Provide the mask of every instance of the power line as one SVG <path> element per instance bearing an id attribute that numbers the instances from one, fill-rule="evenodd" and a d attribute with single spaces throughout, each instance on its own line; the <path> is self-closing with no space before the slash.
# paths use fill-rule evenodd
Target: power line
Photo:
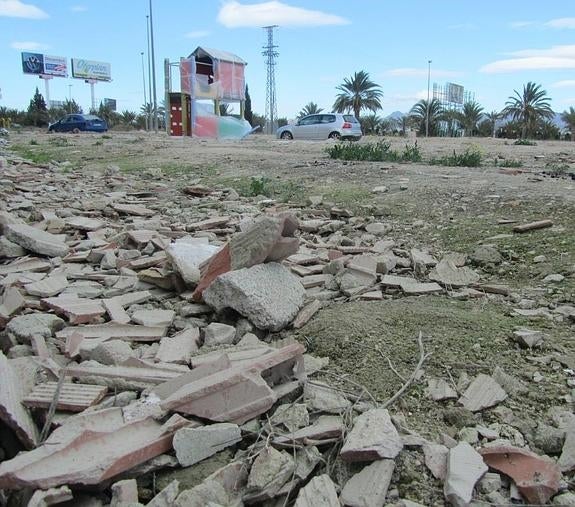
<path id="1" fill-rule="evenodd" d="M 265 109 L 266 127 L 266 133 L 270 134 L 274 134 L 277 128 L 277 112 L 276 95 L 275 72 L 276 58 L 280 54 L 276 50 L 278 46 L 274 45 L 273 36 L 273 30 L 279 26 L 277 24 L 263 27 L 267 32 L 267 46 L 263 47 L 262 55 L 266 58 L 265 61 L 267 69 L 266 92 L 266 105 Z"/>

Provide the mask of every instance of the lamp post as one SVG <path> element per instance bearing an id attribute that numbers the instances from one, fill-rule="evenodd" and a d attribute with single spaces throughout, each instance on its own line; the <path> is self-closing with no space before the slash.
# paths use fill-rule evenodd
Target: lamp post
<path id="1" fill-rule="evenodd" d="M 432 61 L 433 60 L 428 60 L 428 69 L 427 90 L 427 97 L 426 118 L 426 137 L 430 136 L 429 135 L 429 120 L 430 98 L 430 68 Z"/>
<path id="2" fill-rule="evenodd" d="M 147 38 L 147 47 L 148 69 L 148 96 L 152 101 L 152 83 L 150 47 L 150 26 L 149 15 L 146 16 Z M 152 127 L 152 109 L 151 104 L 149 108 L 147 102 L 145 105 L 149 128 L 150 130 Z"/>
<path id="3" fill-rule="evenodd" d="M 68 85 L 69 89 L 69 102 L 72 102 L 72 86 L 74 85 L 70 84 Z"/>
<path id="4" fill-rule="evenodd" d="M 154 43 L 153 25 L 152 4 L 152 0 L 149 0 L 150 31 L 151 60 L 152 66 L 152 75 L 153 97 L 150 98 L 153 99 L 153 127 L 155 132 L 157 133 L 158 129 L 157 102 L 156 87 L 155 60 Z"/>
<path id="5" fill-rule="evenodd" d="M 147 102 L 146 91 L 145 72 L 144 57 L 144 53 L 142 50 L 141 54 L 142 74 L 143 86 L 144 104 L 145 106 Z M 146 132 L 148 129 L 148 117 L 146 113 L 145 118 L 145 122 Z"/>

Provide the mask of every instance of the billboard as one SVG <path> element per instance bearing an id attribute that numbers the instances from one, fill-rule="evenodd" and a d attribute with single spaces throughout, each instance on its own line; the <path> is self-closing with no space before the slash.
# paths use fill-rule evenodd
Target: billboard
<path id="1" fill-rule="evenodd" d="M 72 75 L 74 78 L 89 79 L 103 81 L 111 81 L 111 69 L 109 63 L 81 59 L 71 58 L 72 66 Z"/>
<path id="2" fill-rule="evenodd" d="M 448 103 L 463 104 L 464 102 L 464 87 L 453 83 L 447 83 L 447 91 L 446 95 L 447 95 L 446 99 Z"/>
<path id="3" fill-rule="evenodd" d="M 38 53 L 22 52 L 22 69 L 25 74 L 44 75 L 62 77 L 67 77 L 67 63 L 66 58 L 63 57 L 51 56 Z"/>
<path id="4" fill-rule="evenodd" d="M 106 98 L 103 99 L 103 104 L 104 106 L 112 111 L 116 111 L 117 105 L 116 99 Z"/>

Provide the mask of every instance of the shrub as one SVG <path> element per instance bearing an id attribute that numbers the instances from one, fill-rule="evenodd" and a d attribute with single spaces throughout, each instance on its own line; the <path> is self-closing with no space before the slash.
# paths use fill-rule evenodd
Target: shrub
<path id="1" fill-rule="evenodd" d="M 545 173 L 546 173 L 553 177 L 559 177 L 567 174 L 570 168 L 568 164 L 561 164 L 550 162 L 546 164 L 546 168 Z"/>
<path id="2" fill-rule="evenodd" d="M 392 150 L 390 142 L 382 140 L 375 143 L 360 144 L 351 142 L 343 142 L 334 144 L 326 149 L 327 154 L 333 159 L 362 161 L 389 162 L 418 162 L 422 160 L 421 154 L 417 142 L 413 145 L 406 144 L 403 151 Z"/>
<path id="3" fill-rule="evenodd" d="M 495 165 L 500 167 L 509 168 L 515 168 L 522 167 L 523 165 L 522 161 L 517 159 L 506 159 L 500 160 L 496 159 L 495 161 Z"/>
<path id="4" fill-rule="evenodd" d="M 518 139 L 512 144 L 516 145 L 527 146 L 535 146 L 537 143 L 533 141 L 531 141 L 527 139 Z"/>
<path id="5" fill-rule="evenodd" d="M 454 150 L 452 155 L 431 159 L 429 164 L 434 165 L 455 166 L 462 167 L 477 167 L 481 166 L 482 156 L 481 152 L 475 148 L 472 149 L 468 148 L 462 153 L 457 154 Z"/>

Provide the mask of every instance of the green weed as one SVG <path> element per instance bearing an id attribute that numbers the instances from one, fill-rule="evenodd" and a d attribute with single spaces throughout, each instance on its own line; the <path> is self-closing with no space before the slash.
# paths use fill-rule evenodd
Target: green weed
<path id="1" fill-rule="evenodd" d="M 387 162 L 419 162 L 422 158 L 417 142 L 413 145 L 406 144 L 402 152 L 391 149 L 391 145 L 388 141 L 382 140 L 375 143 L 359 144 L 351 142 L 347 142 L 337 143 L 327 148 L 326 151 L 330 158 L 344 160 Z"/>
<path id="2" fill-rule="evenodd" d="M 30 145 L 38 145 L 38 142 L 36 140 L 32 139 L 31 141 L 30 139 Z"/>
<path id="3" fill-rule="evenodd" d="M 548 162 L 545 167 L 545 172 L 553 177 L 557 177 L 562 176 L 568 173 L 570 168 L 568 164 L 561 164 L 553 162 Z"/>
<path id="4" fill-rule="evenodd" d="M 431 159 L 429 163 L 432 165 L 455 166 L 460 167 L 477 167 L 481 166 L 482 158 L 481 152 L 475 148 L 468 148 L 462 153 L 456 153 L 454 150 L 452 155 Z"/>
<path id="5" fill-rule="evenodd" d="M 68 139 L 64 137 L 58 136 L 57 137 L 53 137 L 48 140 L 48 143 L 53 146 L 62 147 L 67 146 L 68 144 Z"/>
<path id="6" fill-rule="evenodd" d="M 505 159 L 501 160 L 497 159 L 495 161 L 495 165 L 499 167 L 510 168 L 518 168 L 523 166 L 523 164 L 521 160 L 515 159 Z"/>
<path id="7" fill-rule="evenodd" d="M 526 139 L 518 139 L 512 144 L 516 145 L 527 146 L 535 146 L 537 143 L 533 141 Z"/>

